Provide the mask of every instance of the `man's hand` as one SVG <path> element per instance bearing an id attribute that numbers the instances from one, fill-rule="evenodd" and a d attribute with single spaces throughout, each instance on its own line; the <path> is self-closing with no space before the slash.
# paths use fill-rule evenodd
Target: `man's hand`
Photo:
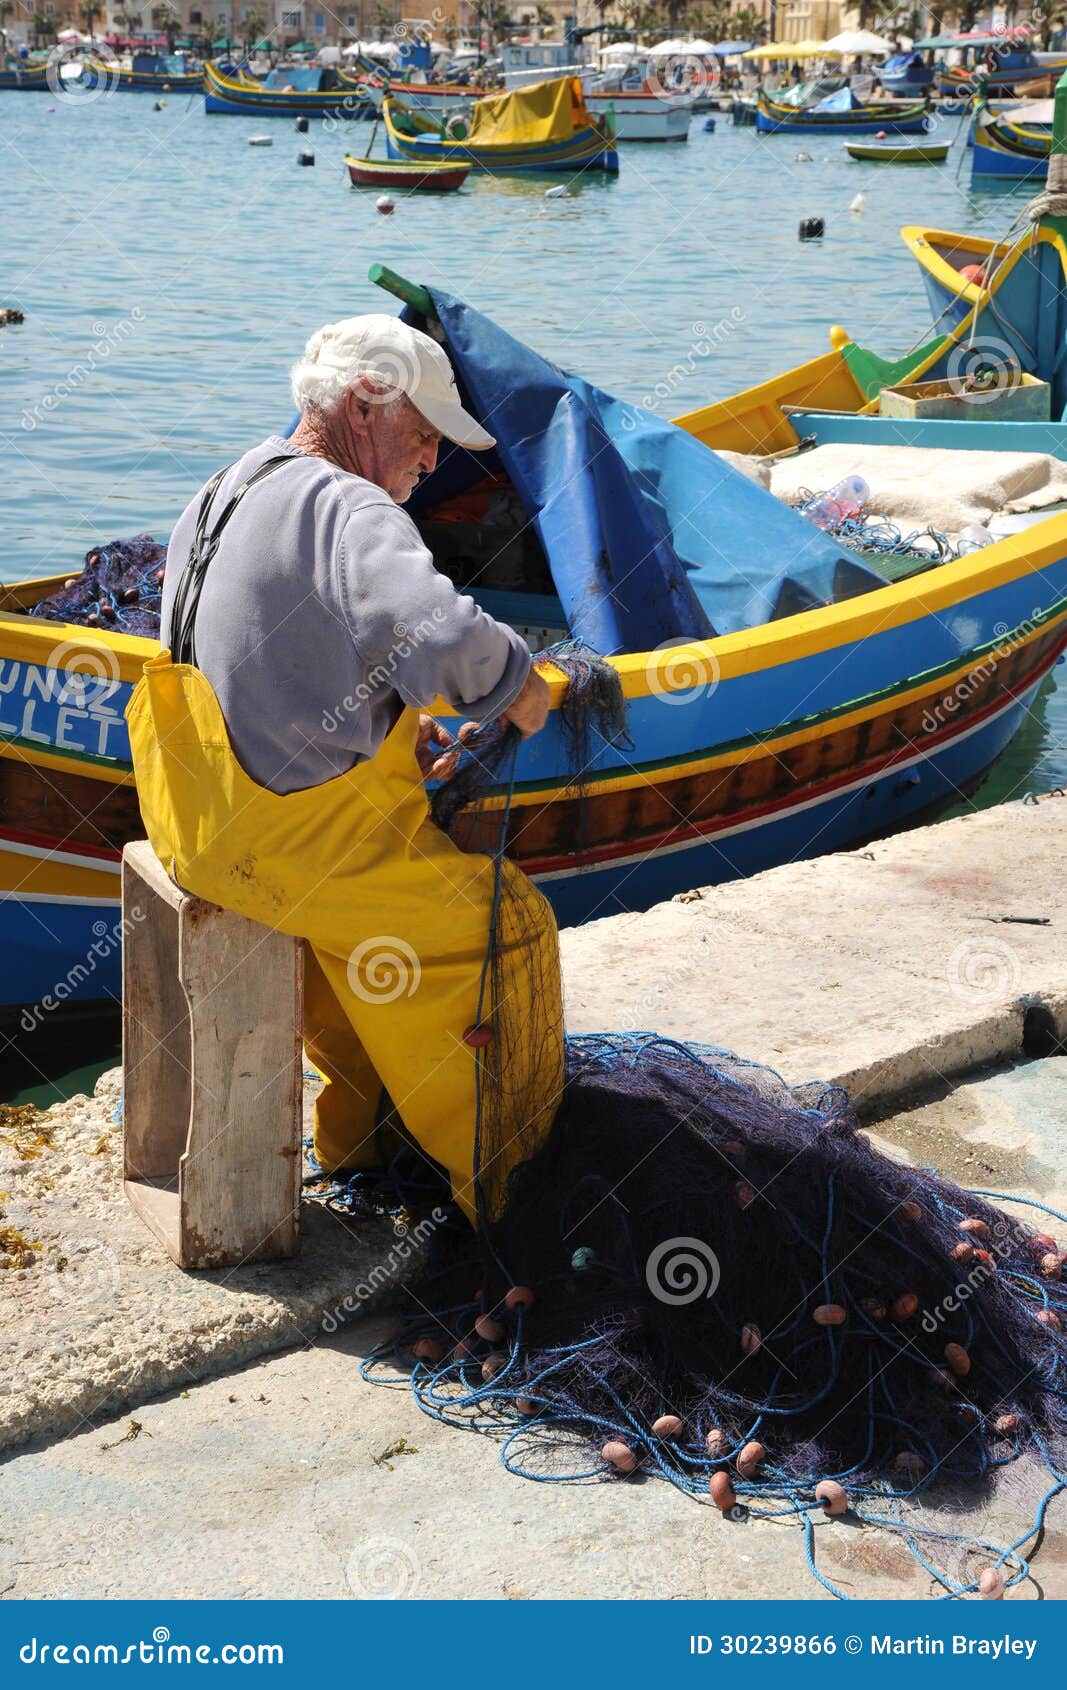
<path id="1" fill-rule="evenodd" d="M 447 780 L 452 776 L 459 762 L 460 748 L 442 726 L 432 716 L 421 714 L 416 745 L 416 757 L 424 779 Z"/>
<path id="2" fill-rule="evenodd" d="M 502 712 L 502 719 L 516 726 L 524 738 L 537 732 L 543 727 L 547 717 L 551 695 L 549 685 L 535 667 L 531 669 L 526 682 L 509 708 Z"/>

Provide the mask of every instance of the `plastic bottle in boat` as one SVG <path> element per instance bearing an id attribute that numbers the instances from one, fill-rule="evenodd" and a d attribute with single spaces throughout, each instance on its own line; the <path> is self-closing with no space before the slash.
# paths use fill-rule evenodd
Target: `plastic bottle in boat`
<path id="1" fill-rule="evenodd" d="M 956 554 L 957 558 L 967 555 L 994 543 L 994 538 L 987 528 L 980 523 L 972 523 L 963 529 L 958 536 Z"/>
<path id="2" fill-rule="evenodd" d="M 870 490 L 865 480 L 860 475 L 850 475 L 843 478 L 826 492 L 819 495 L 801 507 L 802 514 L 822 529 L 831 531 L 839 527 L 845 520 L 859 515 L 865 507 L 870 496 Z"/>

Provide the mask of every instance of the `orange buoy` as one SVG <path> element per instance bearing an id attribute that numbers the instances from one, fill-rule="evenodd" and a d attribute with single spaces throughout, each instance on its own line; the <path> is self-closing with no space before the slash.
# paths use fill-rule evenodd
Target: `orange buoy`
<path id="1" fill-rule="evenodd" d="M 918 1298 L 914 1293 L 908 1292 L 896 1297 L 891 1306 L 891 1311 L 895 1320 L 900 1321 L 912 1318 L 918 1310 L 919 1304 Z"/>
<path id="2" fill-rule="evenodd" d="M 743 1355 L 748 1356 L 755 1355 L 762 1346 L 762 1336 L 760 1330 L 756 1325 L 749 1323 L 743 1326 L 741 1333 L 740 1344 Z"/>
<path id="3" fill-rule="evenodd" d="M 477 1317 L 474 1324 L 476 1333 L 484 1340 L 491 1342 L 497 1341 L 504 1336 L 505 1330 L 503 1324 L 494 1317 L 487 1314 L 482 1314 Z"/>
<path id="4" fill-rule="evenodd" d="M 652 1430 L 655 1435 L 664 1439 L 676 1438 L 681 1435 L 684 1429 L 684 1421 L 679 1417 L 672 1414 L 666 1414 L 657 1418 L 652 1425 Z"/>
<path id="5" fill-rule="evenodd" d="M 1020 1425 L 1020 1418 L 1015 1412 L 1010 1412 L 998 1417 L 994 1423 L 994 1430 L 1002 1436 L 1011 1436 L 1017 1431 Z"/>
<path id="6" fill-rule="evenodd" d="M 960 267 L 959 273 L 962 278 L 979 286 L 984 286 L 986 281 L 986 271 L 981 264 L 971 263 Z"/>
<path id="7" fill-rule="evenodd" d="M 846 1492 L 838 1482 L 833 1480 L 822 1480 L 815 1486 L 814 1496 L 821 1504 L 824 1514 L 830 1517 L 839 1517 L 847 1511 L 848 1501 Z"/>
<path id="8" fill-rule="evenodd" d="M 1039 1260 L 1044 1254 L 1057 1249 L 1056 1240 L 1047 1234 L 1040 1233 L 1034 1235 L 1027 1243 L 1027 1248 L 1030 1254 Z"/>
<path id="9" fill-rule="evenodd" d="M 958 1377 L 964 1377 L 969 1374 L 971 1367 L 970 1358 L 965 1348 L 957 1343 L 951 1342 L 945 1346 L 944 1354 L 952 1373 Z"/>
<path id="10" fill-rule="evenodd" d="M 1047 1309 L 1043 1309 L 1037 1313 L 1037 1320 L 1053 1331 L 1058 1332 L 1062 1330 L 1062 1324 L 1059 1317 L 1054 1311 Z"/>
<path id="11" fill-rule="evenodd" d="M 903 1450 L 895 1457 L 894 1466 L 897 1471 L 909 1473 L 915 1476 L 921 1476 L 927 1472 L 927 1464 L 923 1457 L 915 1451 L 909 1450 Z"/>
<path id="12" fill-rule="evenodd" d="M 517 1398 L 515 1404 L 517 1412 L 524 1416 L 534 1416 L 537 1412 L 537 1406 L 531 1399 L 525 1398 Z"/>
<path id="13" fill-rule="evenodd" d="M 713 1503 L 722 1511 L 727 1511 L 736 1506 L 736 1497 L 729 1474 L 725 1471 L 719 1471 L 711 1475 L 709 1482 L 709 1492 Z"/>
<path id="14" fill-rule="evenodd" d="M 414 1343 L 412 1352 L 416 1359 L 433 1362 L 437 1362 L 443 1359 L 446 1352 L 445 1344 L 436 1338 L 424 1337 Z"/>
<path id="15" fill-rule="evenodd" d="M 989 1238 L 989 1228 L 986 1222 L 978 1218 L 967 1218 L 959 1223 L 959 1229 L 975 1237 L 985 1240 Z"/>
<path id="16" fill-rule="evenodd" d="M 968 1265 L 975 1260 L 975 1250 L 973 1245 L 968 1242 L 964 1241 L 954 1246 L 950 1253 L 952 1260 L 962 1265 Z"/>
<path id="17" fill-rule="evenodd" d="M 743 1478 L 750 1479 L 756 1476 L 766 1457 L 765 1447 L 757 1441 L 751 1441 L 744 1446 L 737 1457 L 737 1468 Z"/>
<path id="18" fill-rule="evenodd" d="M 746 1153 L 744 1145 L 739 1141 L 731 1140 L 729 1141 L 724 1141 L 720 1148 L 723 1154 L 738 1159 L 744 1159 Z"/>
<path id="19" fill-rule="evenodd" d="M 638 1465 L 637 1458 L 631 1448 L 623 1442 L 618 1440 L 611 1440 L 604 1445 L 601 1452 L 602 1458 L 613 1466 L 619 1473 L 629 1473 L 634 1471 Z"/>
<path id="20" fill-rule="evenodd" d="M 1040 1258 L 1040 1271 L 1043 1277 L 1059 1279 L 1062 1260 L 1057 1252 L 1048 1252 Z"/>
<path id="21" fill-rule="evenodd" d="M 841 1305 L 832 1303 L 818 1306 L 813 1312 L 813 1321 L 822 1326 L 839 1326 L 847 1320 L 847 1310 Z"/>
<path id="22" fill-rule="evenodd" d="M 514 1286 L 505 1294 L 504 1303 L 507 1308 L 512 1309 L 519 1307 L 527 1308 L 533 1305 L 535 1299 L 533 1291 L 529 1288 L 524 1286 Z"/>
<path id="23" fill-rule="evenodd" d="M 473 1049 L 485 1048 L 492 1042 L 494 1034 L 491 1027 L 484 1024 L 474 1024 L 466 1028 L 462 1036 L 464 1044 Z"/>
<path id="24" fill-rule="evenodd" d="M 483 1361 L 481 1369 L 482 1377 L 485 1382 L 490 1382 L 507 1364 L 510 1358 L 503 1352 L 494 1352 Z"/>
<path id="25" fill-rule="evenodd" d="M 727 1441 L 726 1434 L 722 1429 L 712 1427 L 706 1434 L 706 1446 L 709 1456 L 713 1459 L 719 1458 L 724 1452 Z"/>
<path id="26" fill-rule="evenodd" d="M 921 1205 L 913 1201 L 905 1201 L 900 1206 L 900 1212 L 903 1218 L 913 1223 L 919 1223 L 923 1217 L 923 1211 Z"/>
<path id="27" fill-rule="evenodd" d="M 885 1319 L 887 1310 L 885 1304 L 876 1298 L 866 1298 L 861 1301 L 861 1308 L 872 1320 L 879 1321 Z"/>
<path id="28" fill-rule="evenodd" d="M 755 1199 L 757 1194 L 754 1188 L 747 1181 L 737 1181 L 734 1186 L 734 1194 L 735 1200 L 741 1209 L 747 1209 Z"/>
<path id="29" fill-rule="evenodd" d="M 452 1354 L 454 1359 L 461 1360 L 469 1358 L 471 1354 L 471 1348 L 465 1339 L 459 1339 L 453 1347 Z"/>

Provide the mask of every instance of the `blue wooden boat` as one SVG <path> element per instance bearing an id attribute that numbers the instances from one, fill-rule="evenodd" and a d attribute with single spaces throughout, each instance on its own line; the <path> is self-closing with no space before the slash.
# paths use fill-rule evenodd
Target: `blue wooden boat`
<path id="1" fill-rule="evenodd" d="M 1010 115 L 998 113 L 979 107 L 975 117 L 972 135 L 972 182 L 987 179 L 1040 179 L 1044 177 L 1050 152 L 1051 126 L 1026 120 L 1025 110 Z"/>
<path id="2" fill-rule="evenodd" d="M 37 91 L 46 92 L 50 89 L 47 77 L 49 66 L 45 64 L 33 64 L 13 57 L 0 64 L 0 90 Z"/>
<path id="3" fill-rule="evenodd" d="M 120 67 L 113 59 L 103 60 L 88 53 L 83 62 L 82 81 L 87 87 L 132 92 L 157 92 L 192 93 L 201 87 L 201 70 L 190 68 L 184 54 L 180 52 L 168 53 L 149 52 L 133 54 L 131 68 Z"/>
<path id="4" fill-rule="evenodd" d="M 454 117 L 445 123 L 388 95 L 381 102 L 388 157 L 411 162 L 456 162 L 499 175 L 595 171 L 618 174 L 619 162 L 611 120 L 595 116 L 587 108 L 579 79 L 565 76 L 476 101 L 468 117 Z"/>
<path id="5" fill-rule="evenodd" d="M 252 76 L 242 69 L 228 70 L 215 63 L 208 63 L 203 70 L 204 105 L 206 113 L 262 117 L 273 116 L 331 117 L 356 120 L 375 116 L 377 108 L 368 97 L 362 82 L 333 67 L 306 66 L 277 67 L 261 80 Z"/>
<path id="6" fill-rule="evenodd" d="M 888 94 L 903 98 L 924 97 L 932 89 L 935 77 L 934 69 L 919 52 L 911 51 L 893 55 L 885 59 L 879 70 L 879 80 Z"/>
<path id="7" fill-rule="evenodd" d="M 956 49 L 962 52 L 964 63 L 953 67 L 939 66 L 936 75 L 936 89 L 939 94 L 949 98 L 976 92 L 980 88 L 989 93 L 1007 94 L 1017 88 L 1040 83 L 1042 79 L 1058 77 L 1067 66 L 1067 53 L 1035 53 L 1029 30 L 1021 28 L 990 33 L 977 31 L 964 35 L 932 37 L 916 43 L 916 50 Z"/>
<path id="8" fill-rule="evenodd" d="M 905 134 L 925 132 L 931 125 L 924 103 L 881 102 L 862 104 L 857 102 L 850 88 L 844 88 L 830 95 L 811 108 L 799 109 L 761 93 L 757 102 L 756 124 L 758 132 L 814 135 L 864 134 L 868 133 Z"/>

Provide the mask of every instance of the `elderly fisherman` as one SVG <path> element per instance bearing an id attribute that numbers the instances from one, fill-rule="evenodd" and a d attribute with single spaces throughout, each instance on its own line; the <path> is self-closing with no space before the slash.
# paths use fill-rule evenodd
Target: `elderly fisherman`
<path id="1" fill-rule="evenodd" d="M 485 614 L 438 572 L 403 504 L 422 475 L 433 469 L 441 436 L 473 451 L 491 448 L 494 439 L 462 408 L 448 357 L 432 339 L 394 318 L 374 315 L 331 324 L 312 336 L 291 378 L 301 420 L 291 438 L 270 437 L 216 476 L 183 512 L 170 541 L 163 601 L 163 654 L 149 662 L 129 708 L 129 725 L 143 818 L 153 847 L 172 876 L 188 891 L 305 941 L 305 1047 L 326 1082 L 316 1104 L 314 1151 L 327 1170 L 378 1166 L 397 1132 L 448 1174 L 456 1201 L 475 1219 L 475 1130 L 479 1079 L 478 1016 L 494 900 L 495 867 L 491 859 L 462 853 L 429 819 L 424 776 L 449 777 L 459 753 L 424 710 L 438 697 L 475 723 L 501 716 L 529 736 L 546 720 L 549 692 L 520 637 Z M 510 1002 L 512 1022 L 521 1027 L 527 995 L 539 992 L 541 1033 L 507 1040 L 508 1085 L 517 1118 L 496 1125 L 494 1185 L 549 1126 L 562 1079 L 562 1023 L 556 931 L 548 904 L 513 865 L 504 864 L 503 939 L 481 1023 L 493 1032 Z"/>

